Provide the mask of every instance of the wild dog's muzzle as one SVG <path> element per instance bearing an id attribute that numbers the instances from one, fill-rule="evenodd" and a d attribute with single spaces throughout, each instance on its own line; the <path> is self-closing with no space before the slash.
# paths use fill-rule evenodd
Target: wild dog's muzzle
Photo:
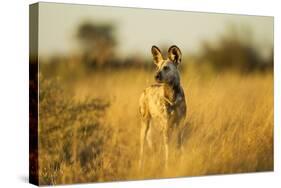
<path id="1" fill-rule="evenodd" d="M 156 81 L 158 82 L 162 81 L 162 77 L 161 72 L 157 72 L 155 76 L 154 76 Z"/>

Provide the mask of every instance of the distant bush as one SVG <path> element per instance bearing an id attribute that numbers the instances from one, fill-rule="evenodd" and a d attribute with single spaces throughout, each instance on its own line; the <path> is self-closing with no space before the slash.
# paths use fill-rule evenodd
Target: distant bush
<path id="1" fill-rule="evenodd" d="M 202 47 L 202 52 L 199 56 L 198 61 L 204 64 L 209 64 L 214 70 L 219 72 L 227 70 L 233 70 L 241 72 L 246 73 L 252 72 L 258 70 L 260 71 L 271 70 L 273 69 L 273 49 L 271 50 L 271 54 L 267 57 L 262 57 L 261 53 L 257 49 L 257 48 L 251 41 L 251 37 L 248 30 L 244 32 L 238 32 L 237 28 L 233 26 L 230 31 L 226 31 L 224 34 L 219 37 L 217 41 L 213 42 L 207 42 L 203 43 Z"/>

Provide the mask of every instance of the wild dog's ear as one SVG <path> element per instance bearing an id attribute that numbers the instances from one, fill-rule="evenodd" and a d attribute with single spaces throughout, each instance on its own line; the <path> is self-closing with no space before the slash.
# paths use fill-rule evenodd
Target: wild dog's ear
<path id="1" fill-rule="evenodd" d="M 161 53 L 160 49 L 156 46 L 153 45 L 151 49 L 151 51 L 154 61 L 154 62 L 158 67 L 159 61 L 160 63 L 163 59 L 162 53 Z"/>
<path id="2" fill-rule="evenodd" d="M 169 49 L 168 51 L 168 55 L 169 59 L 177 65 L 181 62 L 181 59 L 182 55 L 180 50 L 176 45 L 172 45 Z"/>

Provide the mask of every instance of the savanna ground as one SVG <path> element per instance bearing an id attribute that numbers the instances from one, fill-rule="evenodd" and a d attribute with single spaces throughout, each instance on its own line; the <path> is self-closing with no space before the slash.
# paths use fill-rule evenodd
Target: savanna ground
<path id="1" fill-rule="evenodd" d="M 84 74 L 73 68 L 72 71 L 68 70 L 68 77 L 61 73 L 60 77 L 44 75 L 44 66 L 41 66 L 40 80 L 39 135 L 39 176 L 40 184 L 54 184 L 109 181 L 171 177 L 267 171 L 273 170 L 273 72 L 244 74 L 231 71 L 216 73 L 198 70 L 192 66 L 186 66 L 181 72 L 181 82 L 186 94 L 187 112 L 184 146 L 184 150 L 181 161 L 171 154 L 169 168 L 166 172 L 162 167 L 161 153 L 146 150 L 145 166 L 142 174 L 138 170 L 140 121 L 138 106 L 138 102 L 141 92 L 153 82 L 153 71 L 144 69 L 131 68 L 123 69 L 103 69 Z M 159 143 L 156 147 L 162 147 Z M 171 148 L 172 152 L 177 148 Z"/>

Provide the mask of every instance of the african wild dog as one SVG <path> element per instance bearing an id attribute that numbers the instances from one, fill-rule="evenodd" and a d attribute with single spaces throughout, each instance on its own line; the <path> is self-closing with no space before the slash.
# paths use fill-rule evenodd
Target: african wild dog
<path id="1" fill-rule="evenodd" d="M 168 58 L 164 59 L 161 52 L 158 47 L 152 46 L 151 52 L 152 52 L 154 62 L 157 66 L 157 71 L 155 75 L 155 79 L 157 83 L 152 85 L 144 90 L 140 98 L 139 104 L 141 117 L 140 146 L 140 155 L 139 168 L 142 168 L 143 162 L 144 145 L 146 140 L 149 147 L 152 147 L 151 141 L 148 135 L 152 126 L 156 126 L 160 129 L 164 145 L 165 157 L 165 168 L 167 169 L 168 165 L 169 149 L 169 143 L 172 135 L 176 134 L 178 146 L 182 149 L 182 130 L 186 114 L 186 105 L 184 92 L 180 84 L 180 78 L 179 73 L 177 68 L 181 61 L 181 50 L 176 46 L 174 45 L 169 48 L 168 53 Z M 158 143 L 159 146 L 161 143 Z"/>

